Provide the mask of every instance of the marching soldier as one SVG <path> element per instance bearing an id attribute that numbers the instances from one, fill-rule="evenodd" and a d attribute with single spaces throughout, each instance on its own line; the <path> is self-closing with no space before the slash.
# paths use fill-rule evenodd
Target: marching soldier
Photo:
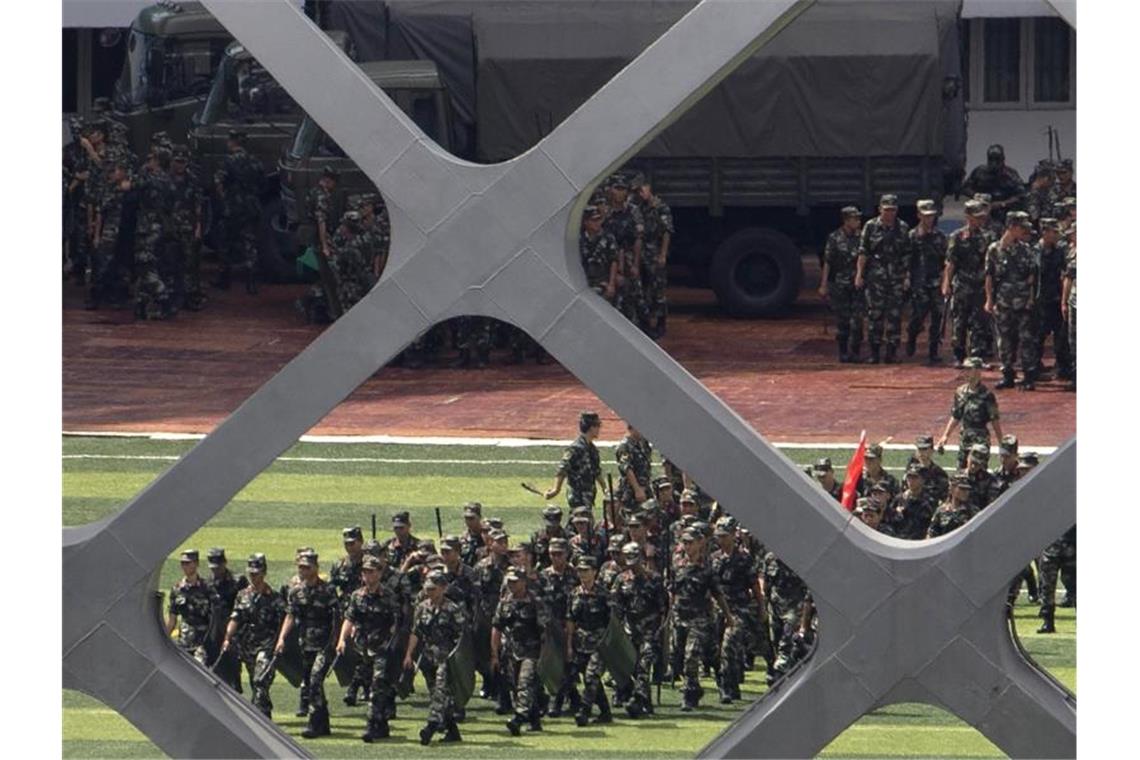
<path id="1" fill-rule="evenodd" d="M 1072 159 L 1062 159 L 1057 163 L 1055 181 L 1050 190 L 1051 207 L 1051 214 L 1045 214 L 1060 218 L 1064 216 L 1068 205 L 1067 201 L 1072 198 L 1074 209 L 1077 190 L 1073 175 L 1073 164 Z"/>
<path id="2" fill-rule="evenodd" d="M 442 742 L 457 742 L 462 740 L 456 721 L 454 699 L 448 679 L 448 657 L 460 641 L 467 624 L 462 607 L 446 597 L 446 578 L 443 572 L 435 571 L 427 575 L 422 585 L 426 598 L 417 605 L 412 630 L 403 662 L 404 671 L 414 669 L 414 654 L 419 649 L 420 668 L 435 675 L 429 680 L 430 702 L 427 723 L 419 733 L 421 745 L 428 745 L 436 732 L 445 731 Z"/>
<path id="3" fill-rule="evenodd" d="M 905 478 L 906 490 L 894 497 L 886 514 L 886 524 L 890 526 L 896 537 L 908 540 L 921 540 L 925 538 L 927 529 L 936 506 L 925 486 L 924 470 L 919 464 L 910 464 L 907 469 Z"/>
<path id="4" fill-rule="evenodd" d="M 856 288 L 854 283 L 860 246 L 861 211 L 856 206 L 846 206 L 841 211 L 842 225 L 828 236 L 824 249 L 819 296 L 829 302 L 836 320 L 836 333 L 840 363 L 857 362 L 863 337 L 863 324 L 862 315 L 865 309 L 862 295 Z"/>
<path id="5" fill-rule="evenodd" d="M 986 216 L 984 206 L 976 201 L 970 200 L 965 203 L 966 225 L 952 233 L 947 244 L 946 266 L 943 274 L 941 290 L 943 297 L 951 300 L 952 331 L 951 342 L 955 360 L 961 364 L 969 355 L 978 355 L 985 348 L 987 328 L 985 321 L 984 302 L 985 261 L 989 240 L 983 226 Z"/>
<path id="6" fill-rule="evenodd" d="M 342 615 L 346 609 L 354 592 L 363 583 L 361 574 L 364 556 L 362 531 L 359 525 L 342 529 L 342 539 L 346 554 L 333 563 L 329 576 L 329 582 L 336 592 Z M 360 689 L 367 691 L 367 684 L 372 680 L 363 657 L 358 663 L 356 671 L 343 699 L 344 703 L 349 706 L 356 706 Z"/>
<path id="7" fill-rule="evenodd" d="M 970 501 L 974 515 L 989 506 L 997 496 L 997 483 L 988 470 L 990 451 L 988 444 L 976 443 L 971 446 L 969 452 L 966 472 L 971 482 L 971 497 Z"/>
<path id="8" fill-rule="evenodd" d="M 600 457 L 594 442 L 600 436 L 601 422 L 599 416 L 593 412 L 581 412 L 579 420 L 579 436 L 564 452 L 556 473 L 556 480 L 553 486 L 544 493 L 544 498 L 548 500 L 555 498 L 561 490 L 563 483 L 567 483 L 567 501 L 570 507 L 587 506 L 593 508 L 596 496 L 596 487 L 605 487 L 601 474 Z"/>
<path id="9" fill-rule="evenodd" d="M 946 499 L 949 489 L 949 478 L 944 469 L 933 460 L 933 437 L 928 435 L 916 436 L 915 443 L 915 452 L 908 461 L 908 468 L 912 465 L 916 465 L 921 474 L 923 485 L 923 491 L 932 505 L 936 506 Z"/>
<path id="10" fill-rule="evenodd" d="M 805 610 L 810 604 L 807 587 L 797 574 L 770 550 L 763 560 L 764 589 L 767 594 L 776 653 L 776 657 L 767 677 L 767 684 L 771 685 L 786 673 L 798 659 L 798 650 L 796 638 L 805 617 Z"/>
<path id="11" fill-rule="evenodd" d="M 482 504 L 473 500 L 463 507 L 463 516 L 465 524 L 465 530 L 460 536 L 460 558 L 465 565 L 474 568 L 485 552 L 484 527 L 482 516 Z"/>
<path id="12" fill-rule="evenodd" d="M 974 515 L 974 510 L 970 502 L 972 486 L 969 476 L 964 472 L 958 472 L 951 481 L 951 492 L 949 500 L 945 501 L 934 513 L 926 533 L 926 539 L 934 538 L 947 534 L 967 523 Z"/>
<path id="13" fill-rule="evenodd" d="M 1046 159 L 1038 162 L 1031 178 L 1025 201 L 1025 208 L 1031 222 L 1035 225 L 1039 224 L 1042 219 L 1052 217 L 1052 187 L 1054 183 L 1055 172 L 1053 164 Z"/>
<path id="14" fill-rule="evenodd" d="M 303 668 L 309 675 L 307 694 L 310 709 L 307 726 L 301 733 L 304 738 L 312 739 L 330 734 L 328 705 L 324 687 L 324 681 L 332 664 L 330 652 L 333 646 L 339 607 L 334 588 L 320 577 L 317 554 L 311 550 L 299 554 L 296 562 L 301 583 L 288 589 L 287 612 L 278 637 L 275 652 L 278 656 L 284 652 L 287 638 L 296 626 L 299 630 Z"/>
<path id="15" fill-rule="evenodd" d="M 267 717 L 272 718 L 272 703 L 270 691 L 275 675 L 275 663 L 274 646 L 281 623 L 285 615 L 285 599 L 266 582 L 267 562 L 264 554 L 254 553 L 247 560 L 248 584 L 238 592 L 227 626 L 221 649 L 223 654 L 232 647 L 236 637 L 238 655 L 248 673 L 253 705 Z"/>
<path id="16" fill-rule="evenodd" d="M 709 564 L 733 618 L 731 623 L 726 619 L 720 647 L 720 668 L 717 676 L 721 703 L 726 704 L 741 699 L 740 686 L 744 679 L 744 669 L 746 665 L 748 630 L 756 628 L 761 622 L 751 612 L 764 599 L 756 569 L 756 561 L 737 541 L 736 532 L 730 518 L 721 518 L 714 530 L 714 538 L 718 548 L 710 555 Z"/>
<path id="17" fill-rule="evenodd" d="M 659 574 L 645 567 L 642 561 L 642 548 L 636 543 L 630 542 L 621 547 L 621 553 L 625 568 L 613 579 L 611 588 L 614 610 L 625 625 L 637 654 L 633 677 L 633 696 L 626 705 L 626 712 L 632 719 L 652 711 L 650 691 L 650 679 L 653 666 L 658 659 L 660 635 L 668 600 L 663 580 Z"/>
<path id="18" fill-rule="evenodd" d="M 615 458 L 619 473 L 619 481 L 615 496 L 621 505 L 623 519 L 637 511 L 639 505 L 651 495 L 650 490 L 652 462 L 652 444 L 631 424 L 627 424 L 627 433 L 615 450 Z"/>
<path id="19" fill-rule="evenodd" d="M 366 743 L 389 737 L 388 715 L 395 698 L 389 660 L 399 655 L 395 650 L 398 631 L 397 624 L 400 613 L 400 600 L 381 581 L 381 559 L 370 555 L 362 557 L 361 564 L 362 585 L 351 591 L 344 605 L 344 618 L 336 647 L 337 657 L 342 656 L 351 639 L 369 675 L 370 706 L 366 731 L 361 738 Z"/>
<path id="20" fill-rule="evenodd" d="M 249 585 L 249 580 L 243 576 L 235 577 L 228 569 L 224 548 L 214 547 L 207 551 L 207 563 L 212 575 L 206 582 L 218 598 L 219 606 L 214 616 L 214 621 L 218 629 L 215 637 L 223 637 L 225 622 L 230 619 L 238 594 Z M 240 669 L 222 675 L 223 680 L 241 694 Z M 218 638 L 213 638 L 215 646 L 220 643 Z"/>
<path id="21" fill-rule="evenodd" d="M 885 363 L 895 363 L 901 330 L 901 318 L 905 295 L 911 286 L 909 266 L 908 245 L 909 226 L 897 217 L 898 203 L 896 195 L 887 194 L 880 197 L 879 216 L 868 221 L 863 227 L 856 267 L 855 287 L 865 291 L 869 343 L 871 348 L 869 363 L 879 364 L 881 344 L 886 341 Z"/>
<path id="22" fill-rule="evenodd" d="M 812 475 L 824 490 L 833 498 L 837 501 L 841 500 L 842 492 L 842 484 L 836 479 L 833 467 L 830 458 L 824 457 L 815 462 L 811 468 Z"/>
<path id="23" fill-rule="evenodd" d="M 864 497 L 869 496 L 873 487 L 881 483 L 891 498 L 899 492 L 899 480 L 882 466 L 882 459 L 883 449 L 881 444 L 876 444 L 867 447 L 864 456 L 864 467 L 856 487 L 857 494 Z"/>
<path id="24" fill-rule="evenodd" d="M 542 731 L 539 707 L 539 679 L 537 667 L 544 632 L 550 622 L 550 614 L 541 597 L 529 588 L 528 575 L 521 569 L 516 567 L 508 570 L 505 576 L 507 590 L 499 600 L 492 622 L 491 645 L 491 666 L 497 670 L 502 662 L 507 674 L 505 680 L 514 687 L 514 716 L 505 724 L 512 736 L 520 736 L 522 725 L 528 724 L 531 731 Z"/>
<path id="25" fill-rule="evenodd" d="M 1008 214 L 1006 230 L 1001 240 L 991 244 L 987 251 L 985 273 L 985 311 L 995 317 L 1001 361 L 1002 380 L 994 387 L 1000 389 L 1014 386 L 1014 362 L 1020 356 L 1023 375 L 1021 387 L 1025 390 L 1034 390 L 1038 363 L 1035 325 L 1037 265 L 1032 251 L 1025 243 L 1032 229 L 1025 212 L 1014 211 Z"/>
<path id="26" fill-rule="evenodd" d="M 907 357 L 913 356 L 916 351 L 916 343 L 924 322 L 929 314 L 928 349 L 928 359 L 931 364 L 940 362 L 939 348 L 942 332 L 942 319 L 940 286 L 946 260 L 947 236 L 935 226 L 938 213 L 934 200 L 918 200 L 919 225 L 909 232 L 909 241 L 912 253 L 910 280 L 911 284 L 911 316 L 908 326 L 906 349 Z"/>
<path id="27" fill-rule="evenodd" d="M 997 400 L 992 391 L 981 382 L 982 359 L 973 356 L 964 362 L 965 382 L 956 389 L 949 419 L 936 447 L 941 450 L 956 427 L 961 426 L 958 460 L 959 469 L 965 468 L 970 447 L 976 443 L 984 443 L 988 446 L 990 439 L 989 427 L 993 428 L 995 436 L 1000 440 L 1002 433 Z"/>
<path id="28" fill-rule="evenodd" d="M 180 564 L 184 577 L 177 582 L 171 590 L 166 619 L 166 630 L 172 634 L 177 627 L 179 633 L 178 646 L 204 666 L 208 665 L 206 648 L 211 626 L 212 617 L 220 607 L 220 600 L 212 588 L 198 573 L 199 554 L 197 550 L 183 550 L 180 556 Z"/>
<path id="29" fill-rule="evenodd" d="M 1040 219 L 1041 237 L 1033 249 L 1038 270 L 1037 295 L 1037 320 L 1038 336 L 1036 353 L 1040 367 L 1046 338 L 1052 335 L 1057 377 L 1068 380 L 1071 376 L 1071 358 L 1068 336 L 1061 310 L 1062 279 L 1068 247 L 1061 239 L 1059 222 L 1053 218 Z"/>
<path id="30" fill-rule="evenodd" d="M 572 512 L 571 523 L 573 530 L 569 543 L 572 561 L 576 564 L 579 557 L 586 556 L 594 558 L 595 562 L 594 570 L 598 571 L 598 564 L 604 562 L 605 556 L 605 536 L 595 527 L 592 515 L 589 509 L 585 507 L 576 507 Z"/>
<path id="31" fill-rule="evenodd" d="M 394 514 L 391 519 L 394 536 L 385 543 L 384 547 L 389 553 L 392 564 L 396 567 L 401 567 L 409 555 L 413 553 L 419 545 L 420 541 L 411 531 L 410 512 L 402 511 Z"/>
<path id="32" fill-rule="evenodd" d="M 549 551 L 550 564 L 539 572 L 542 599 L 547 606 L 556 629 L 561 633 L 569 616 L 571 596 L 580 582 L 576 570 L 569 563 L 569 542 L 563 537 L 550 538 Z M 576 712 L 580 704 L 580 697 L 575 685 L 577 673 L 571 669 L 567 669 L 564 680 L 548 713 L 549 717 L 556 718 L 561 716 L 564 706 L 568 701 L 571 712 Z"/>
<path id="33" fill-rule="evenodd" d="M 562 509 L 555 505 L 549 505 L 542 510 L 543 527 L 534 533 L 531 538 L 531 544 L 533 548 L 536 568 L 540 570 L 550 565 L 549 547 L 552 540 L 559 538 L 565 540 L 566 534 L 561 525 Z"/>
<path id="34" fill-rule="evenodd" d="M 598 706 L 598 716 L 593 721 L 598 724 L 607 724 L 613 721 L 611 709 L 602 681 L 604 667 L 598 647 L 611 618 L 610 597 L 608 589 L 598 582 L 598 568 L 596 559 L 588 554 L 578 557 L 576 567 L 580 583 L 572 592 L 566 626 L 566 659 L 573 664 L 573 671 L 583 675 L 583 692 L 579 708 L 575 716 L 576 726 L 583 727 L 588 724 L 594 705 Z"/>
<path id="35" fill-rule="evenodd" d="M 505 582 L 505 575 L 511 565 L 508 555 L 508 536 L 502 529 L 494 528 L 488 534 L 490 541 L 487 555 L 479 560 L 475 568 L 476 578 L 479 591 L 480 613 L 482 620 L 488 622 L 492 620 Z M 502 715 L 512 713 L 509 690 L 505 685 L 499 668 L 491 668 L 483 674 L 482 698 L 496 698 L 496 713 Z"/>

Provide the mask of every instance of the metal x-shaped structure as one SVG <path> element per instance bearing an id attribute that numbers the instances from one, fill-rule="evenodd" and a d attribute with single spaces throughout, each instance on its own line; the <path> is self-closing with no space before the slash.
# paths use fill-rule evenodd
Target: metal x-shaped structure
<path id="1" fill-rule="evenodd" d="M 816 752 L 868 710 L 897 701 L 925 701 L 953 711 L 1014 756 L 1074 756 L 1076 702 L 1021 657 L 1007 634 L 1004 593 L 1009 580 L 1043 547 L 1075 522 L 1075 440 L 1065 445 L 1045 464 L 964 528 L 942 539 L 917 544 L 881 537 L 841 510 L 735 413 L 585 285 L 577 248 L 578 221 L 590 190 L 803 10 L 813 0 L 704 0 L 532 149 L 508 162 L 484 166 L 461 162 L 435 145 L 287 0 L 257 2 L 205 1 L 208 7 L 376 183 L 390 212 L 393 230 L 391 261 L 377 287 L 115 516 L 63 532 L 63 685 L 92 694 L 125 716 L 164 750 L 176 756 L 305 756 L 305 751 L 172 645 L 158 624 L 154 589 L 162 562 L 262 470 L 413 339 L 438 321 L 463 314 L 492 316 L 521 327 L 605 401 L 679 462 L 800 574 L 812 590 L 822 623 L 816 654 L 701 752 L 708 757 L 807 756 Z"/>

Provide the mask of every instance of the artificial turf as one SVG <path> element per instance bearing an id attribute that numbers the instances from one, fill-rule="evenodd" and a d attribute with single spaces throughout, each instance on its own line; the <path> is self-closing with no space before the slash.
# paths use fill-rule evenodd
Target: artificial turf
<path id="1" fill-rule="evenodd" d="M 461 504 L 472 499 L 484 503 L 484 516 L 501 516 L 516 538 L 539 527 L 541 500 L 519 488 L 520 481 L 548 484 L 561 450 L 550 446 L 513 447 L 430 445 L 299 443 L 244 489 L 204 527 L 183 543 L 199 549 L 223 545 L 236 573 L 249 552 L 264 551 L 269 561 L 269 581 L 276 586 L 292 574 L 291 560 L 297 545 L 313 545 L 325 570 L 340 550 L 340 528 L 358 523 L 368 532 L 372 514 L 386 535 L 391 512 L 408 509 L 417 536 L 436 538 L 435 508 L 439 506 L 444 534 L 462 531 Z M 576 728 L 570 718 L 547 720 L 544 733 L 510 737 L 488 702 L 476 698 L 469 704 L 462 745 L 421 747 L 416 736 L 426 716 L 426 689 L 419 679 L 410 701 L 401 703 L 392 738 L 379 746 L 360 743 L 366 709 L 344 707 L 333 678 L 328 683 L 334 736 L 304 744 L 320 757 L 388 756 L 539 757 L 691 757 L 746 707 L 742 704 L 724 706 L 715 702 L 715 684 L 705 683 L 707 696 L 697 713 L 680 713 L 680 693 L 667 686 L 661 690 L 662 707 L 652 719 Z M 63 524 L 76 526 L 110 514 L 169 466 L 194 443 L 137 438 L 63 438 Z M 1000 757 L 1000 751 L 974 729 L 936 708 L 906 703 L 888 707 L 861 718 L 825 749 L 823 755 L 838 757 Z M 155 757 L 163 754 L 122 718 L 89 696 L 63 691 L 63 754 L 67 757 Z M 1075 691 L 1075 610 L 1059 610 L 1057 635 L 1037 635 L 1035 611 L 1023 597 L 1014 614 L 1022 642 L 1038 663 Z M 297 693 L 280 677 L 273 687 L 276 722 L 297 738 L 305 721 L 292 715 Z M 793 463 L 804 464 L 829 455 L 840 471 L 850 451 L 790 448 L 784 452 Z M 764 692 L 762 672 L 749 673 L 743 691 L 747 703 Z M 162 570 L 161 589 L 167 590 L 180 573 L 173 553 Z M 901 469 L 907 452 L 887 450 L 884 465 Z M 602 450 L 603 464 L 612 471 L 612 451 Z M 944 467 L 953 467 L 953 454 L 939 458 Z"/>

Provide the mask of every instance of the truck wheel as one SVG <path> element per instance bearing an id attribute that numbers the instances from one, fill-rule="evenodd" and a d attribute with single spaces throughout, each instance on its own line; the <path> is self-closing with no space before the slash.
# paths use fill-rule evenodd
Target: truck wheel
<path id="1" fill-rule="evenodd" d="M 800 254 L 794 244 L 786 235 L 768 228 L 747 228 L 738 231 L 722 242 L 715 252 L 710 268 L 710 280 L 719 302 L 726 312 L 735 317 L 765 317 L 780 315 L 796 300 L 803 276 Z"/>

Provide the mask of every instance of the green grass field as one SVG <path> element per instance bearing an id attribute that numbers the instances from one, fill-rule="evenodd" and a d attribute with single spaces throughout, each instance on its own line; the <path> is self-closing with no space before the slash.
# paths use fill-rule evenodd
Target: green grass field
<path id="1" fill-rule="evenodd" d="M 415 534 L 435 538 L 435 507 L 442 507 L 444 533 L 462 531 L 461 504 L 472 499 L 483 502 L 485 516 L 502 516 L 515 536 L 539 527 L 541 500 L 518 487 L 521 479 L 546 484 L 561 451 L 552 447 L 431 446 L 425 445 L 299 443 L 247 487 L 185 545 L 196 547 L 225 546 L 234 571 L 241 571 L 245 555 L 257 550 L 269 558 L 269 579 L 275 586 L 292 574 L 291 561 L 296 546 L 314 545 L 325 570 L 340 549 L 340 528 L 356 523 L 368 528 L 371 514 L 376 513 L 380 532 L 386 532 L 390 514 L 398 509 L 410 510 Z M 570 719 L 547 720 L 544 733 L 511 738 L 487 702 L 475 698 L 470 702 L 462 746 L 421 748 L 416 737 L 426 712 L 426 690 L 420 680 L 410 701 L 400 705 L 391 740 L 377 748 L 359 742 L 366 709 L 344 707 L 340 690 L 331 679 L 327 686 L 332 708 L 333 737 L 304 744 L 321 757 L 461 755 L 465 757 L 691 757 L 745 707 L 741 705 L 723 706 L 707 699 L 696 714 L 679 712 L 680 693 L 663 687 L 661 707 L 653 720 L 576 728 Z M 136 439 L 65 437 L 63 444 L 63 521 L 66 526 L 86 523 L 113 512 L 188 449 L 193 443 Z M 972 728 L 942 711 L 923 705 L 895 705 L 862 718 L 823 752 L 829 757 L 1001 757 L 1000 751 Z M 163 754 L 119 715 L 84 694 L 63 691 L 63 754 L 67 757 L 155 757 Z M 1060 610 L 1057 635 L 1037 636 L 1038 621 L 1023 597 L 1015 613 L 1022 642 L 1038 662 L 1075 691 L 1075 611 Z M 297 737 L 305 721 L 291 716 L 298 697 L 280 677 L 272 690 L 278 725 Z M 798 449 L 784 451 L 800 465 L 827 454 L 841 468 L 848 452 Z M 764 693 L 762 673 L 750 673 L 743 691 L 747 700 Z M 165 591 L 180 574 L 175 554 L 163 568 L 162 586 Z M 887 451 L 886 466 L 902 467 L 906 452 Z M 612 462 L 612 452 L 603 449 L 603 462 Z M 715 684 L 705 686 L 715 697 Z"/>

